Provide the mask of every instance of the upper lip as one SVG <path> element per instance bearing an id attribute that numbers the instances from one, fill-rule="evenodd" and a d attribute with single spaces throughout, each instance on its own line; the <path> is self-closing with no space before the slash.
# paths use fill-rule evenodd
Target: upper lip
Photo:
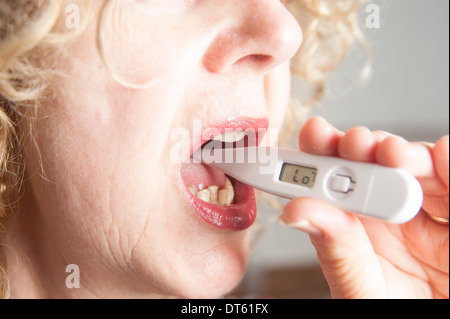
<path id="1" fill-rule="evenodd" d="M 257 135 L 256 142 L 259 142 L 263 137 L 267 131 L 269 126 L 269 120 L 266 118 L 260 118 L 241 117 L 237 118 L 234 118 L 222 121 L 216 124 L 202 129 L 201 136 L 194 136 L 193 143 L 190 150 L 190 157 L 198 149 L 204 144 L 209 141 L 213 138 L 220 135 L 230 131 L 239 130 L 246 132 L 255 132 Z"/>

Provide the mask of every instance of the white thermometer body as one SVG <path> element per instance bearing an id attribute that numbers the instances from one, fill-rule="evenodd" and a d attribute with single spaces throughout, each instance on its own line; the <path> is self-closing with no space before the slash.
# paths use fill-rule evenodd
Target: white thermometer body
<path id="1" fill-rule="evenodd" d="M 194 159 L 220 170 L 239 181 L 263 191 L 285 198 L 312 197 L 324 200 L 349 212 L 378 219 L 397 224 L 404 223 L 412 219 L 421 209 L 423 198 L 422 188 L 414 177 L 401 169 L 390 168 L 374 164 L 354 162 L 335 157 L 314 155 L 294 150 L 278 148 L 247 147 L 243 148 L 220 148 L 207 145 L 201 152 L 201 160 L 199 151 L 194 154 Z"/>

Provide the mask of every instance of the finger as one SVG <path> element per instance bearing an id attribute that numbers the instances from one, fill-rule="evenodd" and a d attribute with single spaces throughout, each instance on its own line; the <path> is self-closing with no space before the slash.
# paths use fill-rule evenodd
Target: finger
<path id="1" fill-rule="evenodd" d="M 423 208 L 434 221 L 448 226 L 449 210 L 449 139 L 447 135 L 436 142 L 434 147 L 430 148 L 433 159 L 435 175 L 434 178 L 424 178 L 420 179 L 423 186 L 425 195 L 424 199 Z"/>
<path id="2" fill-rule="evenodd" d="M 448 205 L 448 138 L 442 138 L 436 146 L 425 143 L 411 143 L 399 137 L 392 136 L 387 138 L 379 144 L 376 153 L 377 160 L 380 164 L 393 167 L 402 168 L 418 178 L 424 192 L 423 210 L 431 216 L 442 218 L 448 218 L 449 214 Z"/>
<path id="3" fill-rule="evenodd" d="M 357 217 L 347 213 L 329 204 L 313 198 L 300 198 L 292 201 L 286 206 L 280 220 L 283 224 L 310 234 L 311 240 L 317 251 L 317 255 L 325 276 L 329 284 L 333 297 L 338 298 L 372 298 L 376 296 L 381 297 L 385 296 L 386 286 L 381 266 L 363 226 Z"/>
<path id="4" fill-rule="evenodd" d="M 324 119 L 320 117 L 313 117 L 305 123 L 300 132 L 299 137 L 299 145 L 300 149 L 306 152 L 314 154 L 332 156 L 338 156 L 338 147 L 339 139 L 343 134 Z"/>
<path id="5" fill-rule="evenodd" d="M 394 136 L 393 134 L 386 131 L 381 130 L 377 130 L 372 132 L 375 138 L 380 142 L 381 142 L 387 138 L 389 137 L 393 137 Z"/>
<path id="6" fill-rule="evenodd" d="M 376 160 L 375 156 L 376 148 L 378 144 L 378 138 L 368 129 L 364 127 L 355 127 L 348 130 L 345 135 L 341 138 L 338 145 L 339 155 L 344 158 L 355 161 L 364 162 L 373 162 Z"/>
<path id="7" fill-rule="evenodd" d="M 419 143 L 411 143 L 400 137 L 396 136 L 391 136 L 380 142 L 376 150 L 375 156 L 378 163 L 386 166 L 404 169 L 416 177 L 435 177 L 432 157 L 429 149 L 426 145 Z"/>
<path id="8" fill-rule="evenodd" d="M 435 169 L 437 174 L 442 181 L 446 186 L 448 191 L 449 185 L 449 137 L 448 135 L 441 138 L 440 140 L 436 142 L 435 146 L 432 151 L 434 163 L 435 163 Z"/>

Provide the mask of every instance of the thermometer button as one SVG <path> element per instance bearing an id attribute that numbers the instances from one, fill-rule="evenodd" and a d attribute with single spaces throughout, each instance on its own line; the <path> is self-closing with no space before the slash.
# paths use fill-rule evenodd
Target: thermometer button
<path id="1" fill-rule="evenodd" d="M 354 184 L 352 177 L 338 174 L 332 177 L 331 185 L 330 186 L 332 191 L 340 193 L 348 194 L 349 192 L 353 190 L 352 188 L 352 184 Z"/>

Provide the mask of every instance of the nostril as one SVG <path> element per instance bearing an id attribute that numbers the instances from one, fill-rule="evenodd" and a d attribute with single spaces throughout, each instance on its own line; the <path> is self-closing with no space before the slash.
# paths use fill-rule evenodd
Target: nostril
<path id="1" fill-rule="evenodd" d="M 232 62 L 233 57 L 230 53 L 230 59 L 226 61 L 220 60 L 209 59 L 205 61 L 205 65 L 208 70 L 219 73 L 224 73 L 228 72 L 232 68 L 237 66 L 244 67 L 248 67 L 258 69 L 265 69 L 271 65 L 275 60 L 272 56 L 263 54 L 254 54 L 246 55 Z"/>
<path id="2" fill-rule="evenodd" d="M 235 62 L 235 65 L 243 65 L 247 64 L 247 66 L 258 68 L 264 68 L 268 66 L 272 63 L 274 59 L 273 57 L 269 55 L 259 54 L 251 54 L 253 55 L 248 55 L 241 58 Z"/>

